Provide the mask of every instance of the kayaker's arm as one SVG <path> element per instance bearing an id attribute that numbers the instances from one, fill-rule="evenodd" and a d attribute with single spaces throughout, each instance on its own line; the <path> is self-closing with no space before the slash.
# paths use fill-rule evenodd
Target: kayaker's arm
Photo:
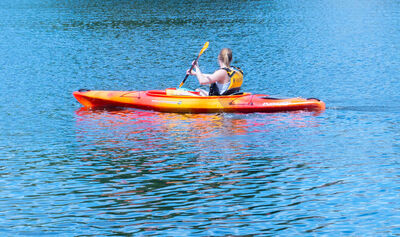
<path id="1" fill-rule="evenodd" d="M 205 85 L 214 83 L 218 81 L 225 76 L 226 72 L 223 70 L 218 70 L 212 74 L 203 74 L 200 69 L 196 64 L 195 66 L 195 70 L 193 70 L 189 73 L 192 75 L 195 75 L 201 85 Z"/>

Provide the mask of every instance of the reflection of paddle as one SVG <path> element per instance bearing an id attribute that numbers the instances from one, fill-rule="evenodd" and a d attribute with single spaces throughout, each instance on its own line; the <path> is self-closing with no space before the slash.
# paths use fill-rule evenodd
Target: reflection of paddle
<path id="1" fill-rule="evenodd" d="M 195 61 L 193 63 L 189 71 L 189 73 L 190 73 L 196 64 L 199 58 L 206 49 L 208 48 L 209 42 L 207 41 L 204 45 L 197 57 Z M 190 74 L 186 74 L 186 75 L 182 82 L 180 83 L 179 88 L 181 88 L 185 82 L 189 75 Z"/>

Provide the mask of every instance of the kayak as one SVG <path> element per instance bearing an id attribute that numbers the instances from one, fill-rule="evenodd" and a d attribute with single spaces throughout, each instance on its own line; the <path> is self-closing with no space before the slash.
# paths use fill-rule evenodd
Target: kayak
<path id="1" fill-rule="evenodd" d="M 189 91 L 184 95 L 180 95 L 179 90 L 172 88 L 164 90 L 134 91 L 104 91 L 88 90 L 82 89 L 72 93 L 79 103 L 88 108 L 125 107 L 164 112 L 185 113 L 212 113 L 225 112 L 229 113 L 278 112 L 302 110 L 313 111 L 321 111 L 325 109 L 325 103 L 315 98 L 303 99 L 305 98 L 287 98 L 283 99 L 275 98 L 263 94 L 239 93 L 234 95 L 218 96 L 200 96 L 199 92 Z"/>
<path id="2" fill-rule="evenodd" d="M 303 99 L 305 98 L 288 98 L 282 99 L 269 97 L 268 95 L 260 94 L 242 93 L 234 95 L 218 96 L 200 96 L 198 92 L 189 92 L 188 95 L 180 95 L 175 88 L 171 88 L 164 90 L 134 91 L 107 91 L 81 90 L 73 92 L 74 97 L 84 106 L 88 108 L 125 107 L 164 112 L 185 113 L 211 113 L 226 112 L 230 113 L 277 112 L 302 110 L 313 111 L 321 111 L 325 109 L 325 103 L 315 98 Z"/>

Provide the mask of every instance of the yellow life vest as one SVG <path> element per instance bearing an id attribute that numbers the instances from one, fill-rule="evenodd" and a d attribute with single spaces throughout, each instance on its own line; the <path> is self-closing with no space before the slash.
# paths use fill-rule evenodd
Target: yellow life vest
<path id="1" fill-rule="evenodd" d="M 216 83 L 214 83 L 210 86 L 210 90 L 209 94 L 210 96 L 217 95 L 228 95 L 236 93 L 240 91 L 241 86 L 243 83 L 243 72 L 240 68 L 232 66 L 231 68 L 221 68 L 226 71 L 230 79 L 229 85 L 227 89 L 222 93 L 220 93 L 219 89 Z"/>

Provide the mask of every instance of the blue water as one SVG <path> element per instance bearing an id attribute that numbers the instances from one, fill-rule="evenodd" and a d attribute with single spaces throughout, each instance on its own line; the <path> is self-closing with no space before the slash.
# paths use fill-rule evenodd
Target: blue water
<path id="1" fill-rule="evenodd" d="M 387 236 L 400 235 L 400 92 L 400 2 L 396 0 L 234 1 L 66 1 L 2 0 L 0 5 L 0 232 L 2 236 L 48 235 L 61 236 L 225 236 L 229 235 L 292 236 L 328 235 L 333 236 Z M 217 67 L 216 58 L 220 48 L 231 47 L 234 53 L 234 64 L 245 70 L 244 91 L 287 97 L 316 97 L 326 102 L 327 110 L 319 114 L 306 112 L 259 114 L 172 114 L 138 110 L 83 110 L 72 96 L 72 92 L 81 88 L 109 90 L 136 90 L 159 89 L 178 86 L 191 62 L 206 41 L 210 41 L 210 46 L 200 59 L 200 67 L 206 72 L 211 72 Z M 197 79 L 190 77 L 184 87 L 198 88 Z"/>

